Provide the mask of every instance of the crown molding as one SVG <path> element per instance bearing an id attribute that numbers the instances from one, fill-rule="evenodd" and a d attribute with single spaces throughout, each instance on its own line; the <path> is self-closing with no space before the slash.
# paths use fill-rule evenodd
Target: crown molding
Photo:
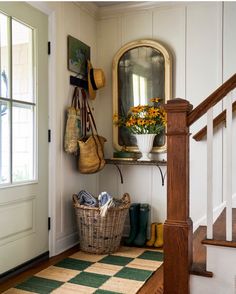
<path id="1" fill-rule="evenodd" d="M 94 18 L 97 19 L 99 18 L 99 7 L 92 2 L 88 2 L 85 1 L 81 2 L 74 2 L 74 4 L 81 8 L 83 11 L 87 13 Z"/>
<path id="2" fill-rule="evenodd" d="M 75 4 L 87 13 L 89 14 L 97 20 L 111 18 L 119 16 L 130 13 L 134 13 L 158 8 L 168 8 L 172 6 L 182 6 L 188 4 L 194 3 L 195 2 L 183 1 L 167 1 L 163 0 L 157 1 L 135 1 L 129 2 L 125 1 L 121 2 L 121 1 L 117 2 L 120 4 L 115 4 L 106 6 L 102 6 L 100 7 L 96 5 L 96 2 L 88 2 L 85 0 L 84 1 L 74 2 Z"/>
<path id="3" fill-rule="evenodd" d="M 139 11 L 143 11 L 162 7 L 167 7 L 178 4 L 183 5 L 183 2 L 179 2 L 167 1 L 161 0 L 163 1 L 135 1 L 127 3 L 128 2 L 109 6 L 101 7 L 99 8 L 98 13 L 98 18 L 101 19 L 110 18 L 122 15 L 123 14 L 131 13 Z"/>

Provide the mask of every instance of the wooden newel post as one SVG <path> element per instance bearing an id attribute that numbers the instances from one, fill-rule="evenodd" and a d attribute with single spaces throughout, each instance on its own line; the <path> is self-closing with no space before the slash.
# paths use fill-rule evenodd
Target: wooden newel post
<path id="1" fill-rule="evenodd" d="M 189 129 L 187 125 L 187 116 L 193 107 L 188 101 L 181 99 L 169 100 L 165 107 L 167 114 L 167 219 L 164 225 L 164 294 L 189 294 L 189 271 L 192 261 L 192 222 L 189 216 Z"/>

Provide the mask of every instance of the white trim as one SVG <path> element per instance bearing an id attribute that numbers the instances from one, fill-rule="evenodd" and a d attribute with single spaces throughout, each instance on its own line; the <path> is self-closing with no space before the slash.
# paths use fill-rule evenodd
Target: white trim
<path id="1" fill-rule="evenodd" d="M 52 9 L 51 9 L 43 2 L 26 1 L 26 3 L 27 3 L 33 7 L 44 13 L 49 16 L 51 16 L 49 15 L 53 12 Z"/>
<path id="2" fill-rule="evenodd" d="M 236 208 L 236 192 L 234 195 L 233 193 L 232 200 L 232 207 L 235 208 Z"/>
<path id="3" fill-rule="evenodd" d="M 215 222 L 218 217 L 219 217 L 226 205 L 226 202 L 222 202 L 219 206 L 215 207 L 213 211 L 213 222 Z M 201 225 L 206 225 L 207 221 L 206 215 L 204 215 L 204 216 L 195 222 L 193 224 L 193 232 Z M 235 195 L 235 202 L 236 200 L 236 193 Z"/>
<path id="4" fill-rule="evenodd" d="M 116 4 L 108 6 L 103 7 L 99 7 L 97 13 L 97 19 L 101 20 L 102 19 L 106 19 L 121 16 L 121 15 L 135 13 L 147 10 L 160 9 L 168 9 L 174 6 L 175 7 L 198 5 L 200 5 L 198 1 L 189 2 L 191 1 L 133 1 L 128 3 L 126 2 L 120 2 L 120 4 Z M 208 2 L 201 2 L 201 5 L 207 5 L 212 2 L 210 1 L 206 1 Z M 78 2 L 76 3 L 80 3 L 82 2 Z"/>
<path id="5" fill-rule="evenodd" d="M 213 236 L 213 108 L 210 108 L 207 112 L 207 238 L 212 240 Z"/>
<path id="6" fill-rule="evenodd" d="M 98 19 L 98 13 L 99 9 L 96 5 L 91 2 L 74 2 L 74 4 L 80 8 L 85 12 L 91 16 L 96 19 Z"/>
<path id="7" fill-rule="evenodd" d="M 71 248 L 79 243 L 78 237 L 78 233 L 76 232 L 71 234 L 70 234 L 61 238 L 58 238 L 56 241 L 55 251 L 55 255 L 59 254 Z"/>
<path id="8" fill-rule="evenodd" d="M 228 241 L 232 241 L 232 90 L 227 97 L 226 106 L 226 127 L 227 125 L 226 134 L 226 171 L 225 169 L 226 175 L 226 240 Z"/>
<path id="9" fill-rule="evenodd" d="M 139 11 L 148 10 L 163 7 L 168 7 L 174 5 L 176 5 L 176 2 L 172 2 L 142 1 L 133 1 L 133 2 L 117 4 L 112 5 L 98 8 L 98 18 L 101 19 L 110 18 L 129 13 L 135 13 Z M 180 2 L 179 5 L 181 5 L 185 4 L 185 2 Z"/>
<path id="10" fill-rule="evenodd" d="M 51 219 L 51 228 L 49 232 L 49 252 L 50 256 L 54 256 L 56 252 L 56 227 L 55 223 L 56 217 L 56 164 L 55 166 L 56 158 L 56 117 L 55 113 L 56 109 L 55 107 L 56 95 L 56 78 L 54 74 L 52 74 L 56 72 L 56 15 L 54 10 L 49 16 L 48 29 L 49 27 L 49 39 L 51 43 L 51 54 L 49 58 L 49 128 L 51 131 L 51 143 L 49 143 L 49 176 L 48 180 L 49 194 L 48 201 L 49 199 L 49 216 Z"/>
<path id="11" fill-rule="evenodd" d="M 219 217 L 223 210 L 226 206 L 226 202 L 224 201 L 218 206 L 214 208 L 213 213 L 213 221 L 215 222 L 218 217 Z M 193 232 L 201 225 L 206 225 L 206 215 L 205 215 L 193 223 Z M 236 193 L 232 195 L 232 199 L 233 207 L 236 208 Z"/>
<path id="12" fill-rule="evenodd" d="M 56 114 L 54 113 L 55 109 L 56 93 L 56 79 L 54 74 L 56 71 L 56 14 L 55 10 L 48 7 L 47 3 L 39 2 L 26 2 L 30 5 L 48 15 L 48 39 L 51 43 L 51 54 L 49 55 L 48 64 L 49 79 L 48 88 L 48 99 L 49 103 L 48 108 L 49 114 L 48 128 L 51 129 L 51 143 L 49 143 L 49 149 L 48 178 L 48 215 L 51 219 L 51 229 L 49 232 L 49 253 L 50 257 L 56 255 L 56 228 L 55 224 L 56 214 L 56 181 L 55 177 L 56 173 L 56 166 L 55 164 L 56 160 L 56 156 L 55 152 L 56 148 Z"/>

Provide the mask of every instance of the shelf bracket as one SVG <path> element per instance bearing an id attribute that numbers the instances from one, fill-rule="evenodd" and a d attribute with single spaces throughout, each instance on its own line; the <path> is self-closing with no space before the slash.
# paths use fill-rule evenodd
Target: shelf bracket
<path id="1" fill-rule="evenodd" d="M 114 163 L 114 164 L 118 170 L 120 176 L 121 184 L 123 184 L 124 183 L 123 178 L 123 177 L 120 167 L 119 168 L 118 164 Z"/>
<path id="2" fill-rule="evenodd" d="M 158 164 L 156 164 L 156 168 L 157 166 L 160 172 L 162 184 L 163 187 L 164 185 L 165 177 L 165 173 L 164 175 L 161 168 Z"/>
<path id="3" fill-rule="evenodd" d="M 116 162 L 119 160 L 106 159 L 106 163 L 108 164 L 112 164 L 112 165 L 116 166 L 117 169 L 119 173 L 121 184 L 125 183 L 123 177 L 122 172 L 119 166 L 120 164 L 125 165 L 149 165 L 156 166 L 159 170 L 160 173 L 162 186 L 164 186 L 164 184 L 166 173 L 163 173 L 163 172 L 158 162 L 156 161 L 138 162 L 140 161 L 122 162 Z M 161 162 L 160 162 L 162 167 L 163 163 Z"/>

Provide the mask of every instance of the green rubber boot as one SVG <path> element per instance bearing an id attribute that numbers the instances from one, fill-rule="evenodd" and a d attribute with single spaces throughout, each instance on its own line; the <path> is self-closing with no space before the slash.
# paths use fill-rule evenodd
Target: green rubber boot
<path id="1" fill-rule="evenodd" d="M 146 242 L 147 227 L 149 215 L 149 205 L 147 204 L 142 204 L 140 205 L 139 220 L 139 231 L 133 242 L 134 245 L 139 246 L 144 246 Z"/>
<path id="2" fill-rule="evenodd" d="M 129 209 L 130 227 L 130 231 L 129 236 L 125 241 L 125 245 L 131 245 L 133 242 L 138 232 L 139 223 L 139 219 L 140 205 L 139 203 L 132 203 Z"/>

